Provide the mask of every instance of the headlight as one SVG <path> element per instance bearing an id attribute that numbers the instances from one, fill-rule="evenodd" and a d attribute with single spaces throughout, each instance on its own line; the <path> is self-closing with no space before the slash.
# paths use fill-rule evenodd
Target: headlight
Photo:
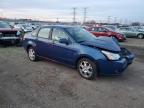
<path id="1" fill-rule="evenodd" d="M 17 34 L 15 35 L 19 36 L 20 35 L 20 31 L 17 31 Z"/>
<path id="2" fill-rule="evenodd" d="M 118 54 L 113 53 L 106 51 L 102 50 L 101 52 L 110 60 L 116 60 L 120 59 L 120 55 Z"/>
<path id="3" fill-rule="evenodd" d="M 126 40 L 126 35 L 124 34 L 123 35 L 123 36 Z"/>

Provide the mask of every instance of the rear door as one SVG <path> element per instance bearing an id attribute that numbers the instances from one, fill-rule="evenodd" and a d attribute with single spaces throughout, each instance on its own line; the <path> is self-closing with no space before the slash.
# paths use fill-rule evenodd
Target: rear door
<path id="1" fill-rule="evenodd" d="M 133 29 L 132 28 L 128 28 L 129 33 L 129 37 L 136 37 L 137 36 L 137 32 Z"/>
<path id="2" fill-rule="evenodd" d="M 125 28 L 125 35 L 128 37 L 133 37 L 133 32 L 130 28 L 126 27 L 128 28 Z"/>
<path id="3" fill-rule="evenodd" d="M 50 36 L 52 31 L 50 30 L 52 30 L 51 27 L 44 27 L 40 29 L 37 35 L 37 45 L 36 49 L 37 47 L 37 52 L 38 56 L 45 57 L 50 57 L 51 55 L 50 51 L 52 47 L 52 40 L 50 40 Z"/>

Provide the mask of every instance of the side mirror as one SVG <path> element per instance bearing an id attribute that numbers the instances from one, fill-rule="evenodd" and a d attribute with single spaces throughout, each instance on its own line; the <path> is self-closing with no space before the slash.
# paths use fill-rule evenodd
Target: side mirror
<path id="1" fill-rule="evenodd" d="M 68 45 L 69 44 L 69 40 L 68 40 L 64 38 L 63 38 L 59 40 L 59 44 L 60 43 Z"/>

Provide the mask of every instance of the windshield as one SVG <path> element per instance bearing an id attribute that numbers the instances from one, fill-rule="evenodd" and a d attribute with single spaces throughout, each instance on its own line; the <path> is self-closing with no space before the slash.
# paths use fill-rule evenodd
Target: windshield
<path id="1" fill-rule="evenodd" d="M 84 29 L 79 27 L 73 27 L 65 29 L 71 34 L 71 35 L 74 40 L 79 43 L 81 42 L 88 41 L 94 41 L 92 40 L 96 39 L 96 37 Z"/>
<path id="2" fill-rule="evenodd" d="M 2 22 L 0 22 L 0 28 L 11 28 L 8 23 Z"/>
<path id="3" fill-rule="evenodd" d="M 139 29 L 135 29 L 131 27 L 128 29 L 131 31 L 137 31 Z"/>
<path id="4" fill-rule="evenodd" d="M 115 27 L 111 26 L 104 26 L 110 31 L 115 31 L 117 29 Z"/>
<path id="5" fill-rule="evenodd" d="M 27 28 L 27 25 L 21 25 L 25 28 Z"/>

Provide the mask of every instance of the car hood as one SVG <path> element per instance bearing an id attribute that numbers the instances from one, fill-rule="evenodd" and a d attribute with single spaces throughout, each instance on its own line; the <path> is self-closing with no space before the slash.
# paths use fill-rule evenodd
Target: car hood
<path id="1" fill-rule="evenodd" d="M 87 41 L 80 43 L 83 45 L 91 47 L 94 47 L 106 50 L 116 52 L 120 52 L 121 50 L 119 45 L 113 38 L 107 37 L 98 37 L 98 38 L 92 41 Z"/>

